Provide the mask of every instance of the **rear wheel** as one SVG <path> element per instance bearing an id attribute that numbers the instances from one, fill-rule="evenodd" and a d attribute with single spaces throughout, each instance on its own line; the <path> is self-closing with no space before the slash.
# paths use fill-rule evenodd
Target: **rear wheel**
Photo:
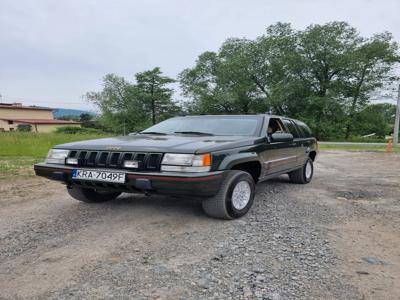
<path id="1" fill-rule="evenodd" d="M 313 176 L 313 172 L 314 168 L 313 167 L 313 162 L 311 158 L 308 158 L 306 162 L 302 168 L 296 170 L 289 173 L 289 177 L 291 181 L 291 182 L 295 183 L 304 184 L 311 182 Z"/>
<path id="2" fill-rule="evenodd" d="M 122 192 L 120 192 L 99 191 L 92 189 L 85 188 L 73 186 L 71 188 L 67 188 L 67 190 L 70 196 L 77 200 L 89 203 L 95 203 L 107 201 L 117 198 L 121 193 Z"/>
<path id="3" fill-rule="evenodd" d="M 213 197 L 203 200 L 202 205 L 204 210 L 207 215 L 215 218 L 226 219 L 231 219 L 238 218 L 246 214 L 252 205 L 253 203 L 255 188 L 254 180 L 250 174 L 246 172 L 238 170 L 227 171 L 227 174 L 217 195 Z"/>

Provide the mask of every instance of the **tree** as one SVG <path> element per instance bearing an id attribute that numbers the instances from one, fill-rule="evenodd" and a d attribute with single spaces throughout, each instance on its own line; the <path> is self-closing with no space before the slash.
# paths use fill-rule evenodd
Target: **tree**
<path id="1" fill-rule="evenodd" d="M 193 101 L 192 110 L 201 113 L 251 113 L 269 110 L 281 112 L 281 103 L 274 101 L 274 95 L 278 85 L 285 82 L 286 70 L 284 66 L 288 56 L 294 51 L 295 45 L 294 33 L 289 24 L 279 23 L 268 28 L 266 34 L 254 41 L 246 39 L 229 39 L 225 41 L 217 53 L 213 52 L 205 52 L 198 57 L 195 67 L 183 71 L 179 76 L 180 84 L 185 96 L 190 97 Z"/>
<path id="2" fill-rule="evenodd" d="M 136 81 L 135 89 L 136 95 L 142 103 L 144 111 L 151 115 L 152 124 L 156 124 L 156 122 L 177 111 L 177 107 L 172 101 L 173 90 L 167 87 L 168 84 L 175 82 L 175 80 L 171 78 L 162 75 L 160 68 L 156 67 L 156 68 L 135 75 Z"/>
<path id="3" fill-rule="evenodd" d="M 308 123 L 318 138 L 334 138 L 349 137 L 352 132 L 351 128 L 358 112 L 365 108 L 372 94 L 395 79 L 391 74 L 394 64 L 399 61 L 397 44 L 393 42 L 391 35 L 385 33 L 364 39 L 355 28 L 344 22 L 331 22 L 323 25 L 312 25 L 301 31 L 294 31 L 289 24 L 279 23 L 267 28 L 266 33 L 254 40 L 229 38 L 224 42 L 218 52 L 205 52 L 199 56 L 194 67 L 183 71 L 179 78 L 184 95 L 193 100 L 190 110 L 196 113 L 249 113 L 270 111 L 274 113 L 302 119 Z"/>
<path id="4" fill-rule="evenodd" d="M 311 127 L 318 138 L 335 138 L 340 137 L 343 133 L 343 125 L 345 122 L 345 107 L 346 103 L 342 89 L 345 71 L 348 66 L 351 62 L 349 55 L 359 42 L 360 40 L 357 30 L 344 22 L 332 22 L 322 25 L 311 25 L 304 30 L 298 33 L 297 47 L 295 59 L 290 61 L 288 67 L 292 76 L 288 82 L 295 82 L 294 87 L 300 89 L 298 93 L 302 98 L 302 108 L 297 110 L 294 116 L 308 121 Z"/>
<path id="5" fill-rule="evenodd" d="M 129 82 L 122 77 L 112 74 L 107 74 L 103 79 L 103 89 L 99 92 L 90 92 L 86 94 L 86 99 L 92 102 L 99 107 L 102 113 L 98 119 L 100 123 L 110 130 L 116 132 L 124 132 L 141 130 L 158 121 L 166 118 L 174 114 L 178 109 L 176 105 L 172 100 L 173 90 L 166 87 L 166 85 L 173 82 L 172 79 L 163 76 L 159 68 L 135 74 L 136 82 Z"/>
<path id="6" fill-rule="evenodd" d="M 396 109 L 396 105 L 385 103 L 378 104 L 370 105 L 366 106 L 362 111 L 356 112 L 352 128 L 352 132 L 358 135 L 365 135 L 369 134 L 374 133 L 379 137 L 383 137 L 392 133 L 393 129 L 394 117 Z"/>
<path id="7" fill-rule="evenodd" d="M 93 119 L 93 115 L 92 115 L 88 113 L 82 113 L 81 115 L 80 113 L 79 120 L 82 122 L 87 122 Z"/>
<path id="8" fill-rule="evenodd" d="M 347 140 L 352 132 L 352 124 L 354 123 L 357 111 L 363 109 L 366 105 L 373 92 L 385 85 L 388 85 L 398 78 L 391 76 L 390 71 L 395 63 L 399 62 L 400 58 L 397 54 L 397 44 L 392 41 L 392 36 L 388 33 L 376 35 L 369 39 L 364 39 L 349 55 L 351 61 L 345 71 L 344 90 L 344 94 L 350 101 L 346 128 L 345 137 Z"/>
<path id="9" fill-rule="evenodd" d="M 138 99 L 135 92 L 135 86 L 121 77 L 114 74 L 107 74 L 103 79 L 103 89 L 99 92 L 90 92 L 86 94 L 87 100 L 92 102 L 99 107 L 102 113 L 101 117 L 99 119 L 100 123 L 113 132 L 125 132 L 129 130 L 139 130 L 146 124 L 145 113 L 142 108 L 142 104 Z"/>

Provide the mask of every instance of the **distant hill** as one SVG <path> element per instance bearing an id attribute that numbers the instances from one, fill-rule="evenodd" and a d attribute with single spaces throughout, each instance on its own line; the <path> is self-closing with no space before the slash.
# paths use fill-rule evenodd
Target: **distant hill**
<path id="1" fill-rule="evenodd" d="M 54 118 L 59 118 L 65 116 L 79 116 L 84 113 L 90 114 L 92 115 L 96 115 L 95 113 L 83 110 L 72 109 L 56 108 L 55 108 L 53 112 Z"/>

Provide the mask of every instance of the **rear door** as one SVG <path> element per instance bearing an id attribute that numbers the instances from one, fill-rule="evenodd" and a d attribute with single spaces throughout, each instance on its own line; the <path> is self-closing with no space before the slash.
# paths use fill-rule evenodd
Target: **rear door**
<path id="1" fill-rule="evenodd" d="M 301 135 L 301 139 L 300 139 L 302 147 L 303 153 L 303 154 L 299 157 L 303 159 L 302 163 L 304 164 L 306 159 L 309 155 L 310 150 L 316 150 L 315 147 L 315 140 L 316 139 L 312 138 L 312 134 L 309 128 L 306 124 L 302 122 L 297 120 L 293 120 L 294 123 Z"/>
<path id="2" fill-rule="evenodd" d="M 290 145 L 290 153 L 291 157 L 295 157 L 290 162 L 289 166 L 291 169 L 296 168 L 302 165 L 303 160 L 302 156 L 304 156 L 304 152 L 301 133 L 293 122 L 292 120 L 286 118 L 282 118 L 282 121 L 287 131 L 293 135 L 293 141 Z"/>

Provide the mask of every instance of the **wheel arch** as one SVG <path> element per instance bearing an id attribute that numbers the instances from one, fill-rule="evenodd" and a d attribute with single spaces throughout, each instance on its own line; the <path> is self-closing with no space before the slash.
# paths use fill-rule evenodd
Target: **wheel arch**
<path id="1" fill-rule="evenodd" d="M 258 181 L 261 174 L 261 167 L 262 167 L 257 154 L 252 152 L 253 153 L 241 153 L 229 156 L 221 163 L 220 168 L 222 170 L 240 170 L 248 172 L 252 176 L 255 183 Z"/>
<path id="2" fill-rule="evenodd" d="M 317 154 L 317 152 L 315 151 L 310 151 L 309 156 L 313 162 L 315 161 Z"/>

